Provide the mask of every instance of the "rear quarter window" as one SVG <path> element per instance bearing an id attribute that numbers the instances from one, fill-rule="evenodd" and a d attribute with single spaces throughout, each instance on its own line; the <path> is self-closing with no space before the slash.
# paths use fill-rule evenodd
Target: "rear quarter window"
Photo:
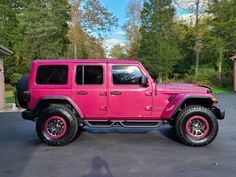
<path id="1" fill-rule="evenodd" d="M 63 85 L 67 84 L 68 76 L 68 66 L 66 65 L 42 65 L 44 66 L 39 66 L 37 71 L 36 80 L 36 84 L 43 85 Z"/>

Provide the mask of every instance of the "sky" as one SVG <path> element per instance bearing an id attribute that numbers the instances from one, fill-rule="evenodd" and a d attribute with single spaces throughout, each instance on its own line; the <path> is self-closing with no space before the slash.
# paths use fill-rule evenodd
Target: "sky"
<path id="1" fill-rule="evenodd" d="M 109 38 L 105 43 L 105 45 L 108 51 L 109 51 L 112 46 L 118 44 L 124 44 L 125 40 L 124 32 L 122 29 L 123 24 L 124 26 L 125 20 L 125 14 L 127 5 L 129 1 L 130 0 L 100 0 L 101 4 L 105 7 L 117 17 L 119 21 L 118 20 L 119 26 L 116 28 L 114 28 L 109 36 Z"/>

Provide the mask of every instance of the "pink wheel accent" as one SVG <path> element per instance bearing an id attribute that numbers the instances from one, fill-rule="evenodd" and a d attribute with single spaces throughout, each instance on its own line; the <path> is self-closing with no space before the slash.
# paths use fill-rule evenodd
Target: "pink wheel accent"
<path id="1" fill-rule="evenodd" d="M 48 135 L 52 138 L 58 139 L 59 138 L 63 137 L 65 134 L 67 129 L 67 125 L 65 120 L 61 117 L 57 116 L 53 116 L 49 118 L 48 118 L 46 122 L 45 123 L 44 128 Z"/>
<path id="2" fill-rule="evenodd" d="M 188 120 L 186 124 L 185 129 L 187 133 L 191 138 L 198 139 L 203 138 L 208 134 L 209 130 L 209 124 L 205 117 L 199 116 L 194 116 L 192 117 Z"/>

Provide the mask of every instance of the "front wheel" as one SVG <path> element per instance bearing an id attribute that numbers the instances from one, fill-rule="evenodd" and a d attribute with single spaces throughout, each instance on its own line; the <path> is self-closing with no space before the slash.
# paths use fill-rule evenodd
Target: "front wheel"
<path id="1" fill-rule="evenodd" d="M 204 146 L 210 143 L 214 140 L 217 135 L 218 131 L 218 124 L 216 116 L 208 109 L 202 106 L 194 105 L 195 106 L 190 106 L 183 109 L 181 113 L 178 116 L 175 122 L 175 127 L 177 136 L 182 143 L 187 145 L 194 146 Z"/>
<path id="2" fill-rule="evenodd" d="M 76 116 L 68 109 L 66 107 L 60 106 L 53 106 L 44 110 L 40 115 L 38 120 L 37 121 L 36 126 L 36 130 L 38 135 L 42 142 L 45 142 L 46 144 L 56 146 L 65 145 L 71 142 L 78 132 L 80 130 L 78 126 L 78 120 Z"/>

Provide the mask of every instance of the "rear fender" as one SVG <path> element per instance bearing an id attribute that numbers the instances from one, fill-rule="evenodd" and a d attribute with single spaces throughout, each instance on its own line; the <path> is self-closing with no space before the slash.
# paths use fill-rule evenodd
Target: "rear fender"
<path id="1" fill-rule="evenodd" d="M 214 103 L 213 102 L 211 99 L 213 96 L 209 94 L 200 94 L 202 95 L 194 94 L 177 94 L 167 105 L 161 116 L 162 119 L 170 119 L 180 110 L 182 109 L 185 104 L 186 103 L 190 103 L 190 101 L 192 105 L 195 104 L 206 106 L 210 106 Z"/>
<path id="2" fill-rule="evenodd" d="M 64 97 L 58 96 L 59 97 L 55 96 L 52 96 L 54 97 L 47 96 L 49 97 L 45 97 L 41 98 L 33 109 L 35 113 L 40 109 L 40 106 L 46 102 L 49 103 L 47 102 L 52 103 L 50 102 L 55 103 L 56 103 L 57 99 L 59 101 L 64 101 L 70 104 L 75 110 L 82 120 L 84 117 L 84 115 L 80 108 L 78 107 L 70 97 L 62 96 Z"/>

